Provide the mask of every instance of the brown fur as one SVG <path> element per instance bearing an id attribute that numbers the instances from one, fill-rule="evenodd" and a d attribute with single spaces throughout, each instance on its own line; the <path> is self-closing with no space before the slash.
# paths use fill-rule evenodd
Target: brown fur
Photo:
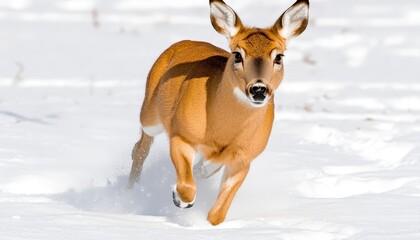
<path id="1" fill-rule="evenodd" d="M 245 92 L 251 82 L 258 78 L 264 78 L 272 96 L 282 80 L 284 69 L 274 70 L 271 53 L 274 48 L 282 54 L 286 47 L 285 39 L 281 37 L 275 27 L 264 29 L 243 27 L 238 17 L 235 22 L 241 31 L 230 39 L 230 47 L 233 51 L 241 47 L 246 53 L 241 71 L 234 68 L 234 59 L 233 54 L 205 42 L 183 41 L 176 43 L 163 52 L 152 67 L 148 76 L 145 97 L 141 111 L 140 120 L 143 128 L 158 125 L 162 125 L 170 140 L 170 152 L 177 176 L 177 191 L 183 203 L 194 201 L 196 190 L 192 169 L 193 160 L 195 152 L 201 152 L 207 160 L 225 165 L 225 171 L 217 201 L 209 213 L 208 220 L 214 225 L 223 222 L 235 194 L 247 175 L 251 162 L 265 149 L 272 127 L 274 116 L 274 95 L 264 107 L 256 108 L 240 101 L 234 93 L 236 87 Z M 137 182 L 144 160 L 154 138 L 143 131 L 142 138 L 133 150 L 133 166 L 130 176 L 130 187 Z M 212 16 L 212 22 L 218 32 L 223 31 L 215 22 Z"/>

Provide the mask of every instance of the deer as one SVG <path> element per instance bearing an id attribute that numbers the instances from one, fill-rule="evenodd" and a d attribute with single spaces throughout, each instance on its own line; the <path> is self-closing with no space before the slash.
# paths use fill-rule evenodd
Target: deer
<path id="1" fill-rule="evenodd" d="M 196 196 L 195 171 L 194 162 L 197 154 L 202 155 L 206 162 L 222 166 L 211 170 L 209 176 L 223 168 L 220 187 L 216 201 L 208 213 L 207 219 L 213 226 L 224 222 L 233 199 L 249 172 L 251 163 L 266 148 L 272 129 L 275 109 L 274 104 L 274 93 L 284 78 L 283 60 L 286 46 L 290 39 L 300 35 L 307 28 L 309 16 L 309 0 L 298 0 L 281 15 L 272 27 L 264 28 L 246 27 L 232 8 L 221 0 L 209 0 L 211 24 L 217 32 L 226 37 L 229 43 L 230 53 L 207 42 L 185 40 L 175 43 L 162 53 L 154 63 L 147 77 L 144 100 L 140 111 L 141 137 L 132 150 L 132 165 L 127 188 L 132 189 L 139 180 L 143 166 L 155 136 L 165 132 L 169 140 L 170 156 L 175 169 L 177 181 L 172 191 L 173 203 L 180 208 L 189 208 L 193 206 Z"/>

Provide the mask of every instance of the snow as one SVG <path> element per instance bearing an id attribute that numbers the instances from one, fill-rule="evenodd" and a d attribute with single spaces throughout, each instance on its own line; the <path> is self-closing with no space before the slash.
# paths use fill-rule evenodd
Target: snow
<path id="1" fill-rule="evenodd" d="M 323 240 L 349 239 L 378 240 L 397 239 L 420 240 L 420 76 L 418 69 L 420 61 L 420 3 L 415 0 L 396 1 L 388 0 L 350 1 L 312 0 L 310 12 L 311 22 L 305 33 L 291 41 L 285 58 L 286 76 L 276 95 L 276 119 L 267 149 L 253 163 L 250 173 L 234 200 L 225 222 L 215 228 L 206 222 L 206 216 L 217 196 L 220 174 L 198 182 L 198 191 L 195 207 L 183 210 L 172 204 L 171 189 L 175 182 L 175 176 L 169 156 L 167 139 L 164 135 L 157 138 L 146 163 L 140 185 L 130 192 L 125 189 L 131 161 L 131 149 L 139 136 L 138 114 L 143 96 L 146 75 L 157 56 L 172 43 L 184 39 L 202 40 L 227 48 L 226 39 L 211 28 L 207 1 L 93 0 L 1 0 L 0 5 L 0 134 L 0 239 L 196 239 L 244 239 Z M 272 24 L 293 1 L 245 0 L 228 2 L 246 25 L 265 26 Z"/>

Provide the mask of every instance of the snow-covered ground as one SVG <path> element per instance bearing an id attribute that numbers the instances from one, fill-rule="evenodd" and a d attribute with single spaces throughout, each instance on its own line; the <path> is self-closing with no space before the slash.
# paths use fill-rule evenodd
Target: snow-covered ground
<path id="1" fill-rule="evenodd" d="M 206 221 L 207 212 L 215 200 L 220 176 L 198 181 L 198 194 L 196 204 L 192 209 L 180 210 L 173 205 L 170 190 L 175 178 L 165 135 L 158 137 L 146 162 L 141 184 L 131 192 L 125 191 L 131 150 L 139 135 L 138 113 L 143 96 L 146 75 L 155 58 L 169 45 L 181 39 L 204 40 L 225 48 L 228 43 L 210 27 L 208 1 L 186 0 L 0 0 L 0 239 L 102 239 L 255 239 L 318 240 L 353 239 L 385 240 L 389 239 L 420 240 L 420 2 L 416 0 L 312 0 L 310 26 L 302 36 L 292 41 L 286 54 L 286 77 L 276 95 L 276 119 L 270 141 L 265 152 L 254 161 L 251 172 L 235 198 L 225 223 L 213 228 Z M 270 26 L 293 1 L 255 0 L 228 0 L 228 4 L 238 12 L 244 23 L 257 26 Z"/>

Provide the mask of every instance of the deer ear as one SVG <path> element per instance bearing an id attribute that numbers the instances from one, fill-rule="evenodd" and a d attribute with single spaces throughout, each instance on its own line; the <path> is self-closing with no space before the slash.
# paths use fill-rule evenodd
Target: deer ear
<path id="1" fill-rule="evenodd" d="M 309 0 L 297 0 L 290 8 L 286 10 L 276 22 L 273 27 L 279 35 L 287 40 L 297 36 L 301 34 L 306 28 L 308 23 L 309 15 Z"/>
<path id="2" fill-rule="evenodd" d="M 221 0 L 210 0 L 210 12 L 211 22 L 216 31 L 228 38 L 234 37 L 243 27 L 242 22 L 232 8 L 230 7 Z"/>

